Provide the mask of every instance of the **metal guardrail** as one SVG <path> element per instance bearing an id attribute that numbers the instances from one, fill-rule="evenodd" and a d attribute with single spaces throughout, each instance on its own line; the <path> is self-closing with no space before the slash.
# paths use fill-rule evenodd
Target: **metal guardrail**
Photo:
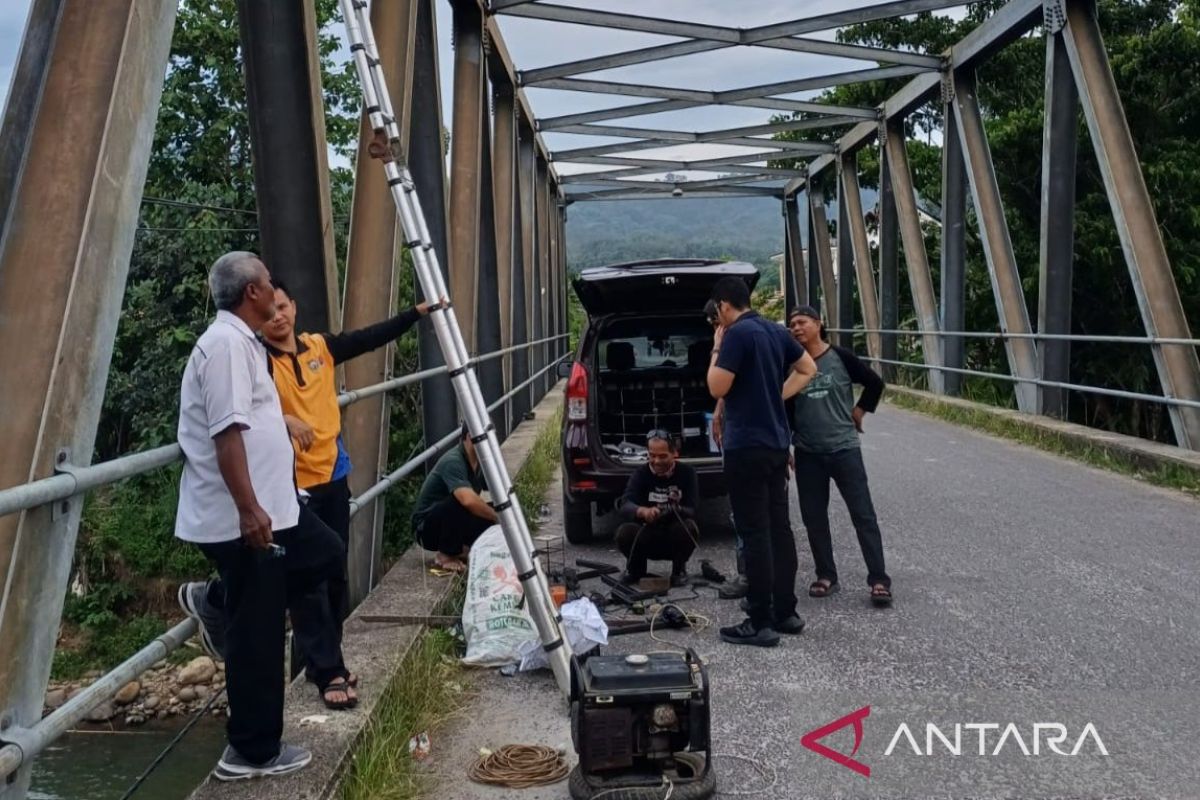
<path id="1" fill-rule="evenodd" d="M 188 619 L 177 624 L 124 662 L 73 697 L 62 706 L 30 728 L 9 727 L 0 732 L 4 745 L 0 749 L 0 780 L 4 780 L 21 767 L 26 760 L 35 756 L 86 716 L 92 709 L 111 698 L 124 686 L 186 642 L 196 631 L 196 621 Z"/>
<path id="2" fill-rule="evenodd" d="M 835 328 L 828 328 L 827 332 L 840 333 L 883 334 L 961 338 L 1000 339 L 1021 339 L 1055 341 L 1072 341 L 1098 343 L 1200 346 L 1200 339 L 1189 339 L 1158 337 L 1138 337 L 1130 336 L 1062 334 L 987 332 L 955 332 L 941 331 L 923 332 L 915 330 L 854 328 L 855 329 Z"/>
<path id="3" fill-rule="evenodd" d="M 99 487 L 137 476 L 182 460 L 182 451 L 177 443 L 87 466 L 75 466 L 65 462 L 56 466 L 58 474 L 14 487 L 0 490 L 0 516 L 67 499 Z M 344 407 L 360 400 L 420 382 L 449 371 L 446 366 L 440 366 L 362 388 L 348 391 L 339 396 L 339 405 Z M 522 349 L 526 349 L 567 338 L 570 334 L 560 334 L 472 358 L 467 365 L 471 367 Z"/>
<path id="4" fill-rule="evenodd" d="M 1093 394 L 1179 407 L 1200 408 L 1200 401 L 1114 389 L 1033 378 L 1026 378 L 1009 374 L 934 365 L 868 356 L 863 356 L 864 360 L 876 363 L 972 376 Z M 888 334 L 912 336 L 935 336 L 990 339 L 1021 339 L 1090 342 L 1101 343 L 1200 346 L 1200 340 L 1154 337 L 1136 337 L 1093 335 L 1044 334 L 1015 334 L 1000 332 L 949 332 L 937 331 L 926 333 L 914 330 L 829 328 L 827 332 L 838 333 Z"/>
<path id="5" fill-rule="evenodd" d="M 72 698 L 62 706 L 30 728 L 8 727 L 0 731 L 0 780 L 4 780 L 81 720 L 97 706 L 113 697 L 122 687 L 185 643 L 196 631 L 196 623 L 191 619 L 180 622 Z M 182 451 L 177 443 L 84 467 L 60 464 L 55 476 L 0 491 L 0 516 L 68 499 L 91 490 L 167 466 L 182 459 Z M 457 439 L 456 429 L 351 500 L 352 516 Z M 342 407 L 363 399 L 417 383 L 448 371 L 443 365 L 338 395 Z M 570 356 L 568 352 L 559 356 L 488 406 L 489 413 L 503 405 Z M 514 346 L 476 357 L 466 363 L 470 367 L 514 352 L 569 338 L 567 333 Z"/>

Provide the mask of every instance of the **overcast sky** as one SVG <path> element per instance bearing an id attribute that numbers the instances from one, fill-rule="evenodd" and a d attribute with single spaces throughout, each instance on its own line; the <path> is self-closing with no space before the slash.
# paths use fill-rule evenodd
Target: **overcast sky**
<path id="1" fill-rule="evenodd" d="M 686 56 L 659 63 L 637 65 L 594 74 L 600 79 L 706 90 L 721 90 L 874 66 L 867 62 L 770 49 L 737 47 Z M 704 24 L 749 27 L 863 6 L 862 0 L 633 0 L 555 0 L 558 4 L 669 18 Z M 500 27 L 518 68 L 527 69 L 630 49 L 673 42 L 676 38 L 503 16 Z M 745 107 L 709 107 L 622 119 L 614 124 L 699 131 L 765 123 L 775 111 Z M 636 98 L 532 88 L 527 92 L 536 114 L 543 118 L 638 102 Z M 0 103 L 6 97 L 30 0 L 0 0 Z M 450 12 L 447 0 L 437 0 L 444 115 L 449 114 L 452 79 L 453 52 L 450 46 Z M 748 151 L 742 148 L 710 145 L 687 145 L 676 148 L 640 152 L 641 157 L 698 159 Z M 607 144 L 617 139 L 549 133 L 545 137 L 551 150 Z M 599 167 L 562 165 L 562 172 L 603 169 Z M 832 39 L 834 31 L 810 33 L 810 37 Z M 785 96 L 801 100 L 820 93 L 816 91 Z"/>

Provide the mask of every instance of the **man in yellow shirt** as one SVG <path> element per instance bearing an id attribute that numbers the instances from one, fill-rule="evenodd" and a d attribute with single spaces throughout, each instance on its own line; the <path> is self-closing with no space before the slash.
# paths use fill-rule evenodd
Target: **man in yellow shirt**
<path id="1" fill-rule="evenodd" d="M 382 322 L 361 329 L 339 333 L 295 333 L 296 305 L 284 283 L 274 280 L 276 315 L 260 329 L 269 357 L 269 365 L 296 454 L 295 475 L 297 487 L 309 496 L 306 505 L 348 544 L 350 519 L 348 475 L 352 466 L 341 436 L 341 415 L 337 400 L 336 366 L 398 339 L 428 313 L 428 304 L 423 303 Z M 348 589 L 344 562 L 341 580 L 328 582 L 328 601 L 337 623 L 337 649 L 340 654 L 342 624 L 348 615 Z M 347 683 L 352 687 L 357 681 L 346 671 Z"/>

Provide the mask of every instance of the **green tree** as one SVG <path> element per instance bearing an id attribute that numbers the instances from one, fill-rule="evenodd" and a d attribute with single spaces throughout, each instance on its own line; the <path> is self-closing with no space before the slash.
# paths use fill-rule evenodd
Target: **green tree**
<path id="1" fill-rule="evenodd" d="M 1200 184 L 1196 179 L 1200 153 L 1200 24 L 1198 0 L 1100 0 L 1099 15 L 1108 53 L 1188 318 L 1200 323 Z M 1027 302 L 1036 323 L 1045 45 L 1039 30 L 1001 50 L 978 68 L 979 98 Z M 1073 331 L 1082 334 L 1145 335 L 1090 138 L 1081 115 L 1077 186 Z M 942 52 L 1004 3 L 994 0 L 974 5 L 960 22 L 923 13 L 910 19 L 874 22 L 841 31 L 840 39 L 854 43 Z M 1072 352 L 1072 382 L 1150 393 L 1161 391 L 1148 347 L 1076 344 Z M 1171 434 L 1164 407 L 1080 393 L 1071 395 L 1072 419 L 1165 441 Z M 937 203 L 940 196 L 941 146 L 929 132 L 941 130 L 941 105 L 931 102 L 907 120 L 914 183 L 920 195 Z M 973 210 L 968 212 L 967 328 L 978 331 L 996 330 L 997 317 Z M 824 94 L 830 102 L 874 105 L 903 84 L 903 80 L 839 87 Z M 971 341 L 968 345 L 969 366 L 1006 372 L 1004 350 L 993 342 Z M 864 186 L 876 186 L 878 155 L 869 148 L 858 157 Z M 937 240 L 930 236 L 930 254 L 937 282 Z"/>

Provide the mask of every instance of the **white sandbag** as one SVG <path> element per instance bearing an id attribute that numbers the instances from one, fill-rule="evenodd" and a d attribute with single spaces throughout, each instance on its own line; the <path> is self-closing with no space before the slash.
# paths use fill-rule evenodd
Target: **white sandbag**
<path id="1" fill-rule="evenodd" d="M 523 597 L 523 590 L 501 526 L 495 525 L 485 531 L 470 548 L 467 587 L 462 619 L 467 648 L 463 663 L 474 666 L 500 666 L 520 662 L 522 645 L 527 642 L 538 644 L 540 637 L 524 605 L 519 606 Z"/>

